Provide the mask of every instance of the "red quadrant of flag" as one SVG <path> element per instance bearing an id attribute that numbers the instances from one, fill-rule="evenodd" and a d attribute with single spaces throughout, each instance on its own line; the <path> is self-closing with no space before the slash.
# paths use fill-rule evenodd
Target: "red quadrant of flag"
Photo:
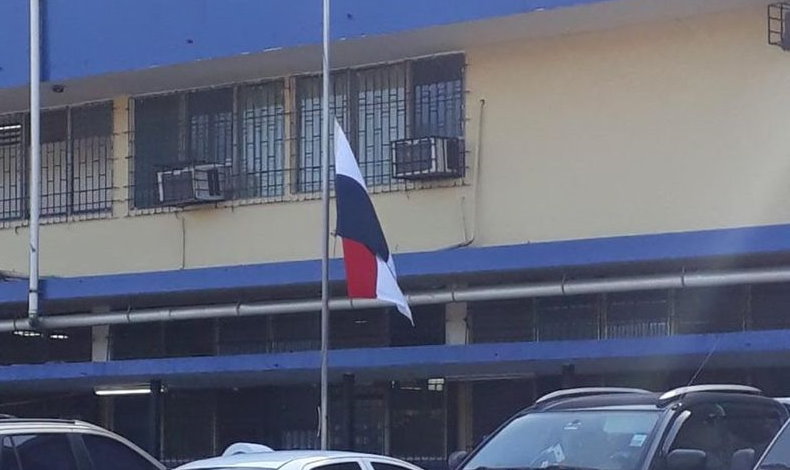
<path id="1" fill-rule="evenodd" d="M 343 245 L 345 266 L 348 290 L 348 296 L 352 298 L 376 298 L 377 294 L 377 262 L 374 254 L 364 245 L 348 238 L 342 238 Z"/>

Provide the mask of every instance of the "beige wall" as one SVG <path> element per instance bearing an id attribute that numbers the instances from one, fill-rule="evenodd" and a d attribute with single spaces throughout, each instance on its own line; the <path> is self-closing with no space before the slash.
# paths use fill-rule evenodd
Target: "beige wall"
<path id="1" fill-rule="evenodd" d="M 468 50 L 468 141 L 475 149 L 480 98 L 486 99 L 479 188 L 470 174 L 467 186 L 374 195 L 374 201 L 394 252 L 433 250 L 458 243 L 475 230 L 477 246 L 790 222 L 790 138 L 790 54 L 766 44 L 765 9 L 753 9 L 582 35 L 487 46 Z M 47 225 L 42 228 L 42 273 L 54 275 L 141 271 L 316 258 L 319 254 L 320 208 L 317 201 L 250 205 L 153 215 L 130 215 L 122 202 L 116 205 L 113 219 Z M 5 268 L 26 272 L 26 228 L 0 230 L 0 258 Z M 116 198 L 126 198 L 126 99 L 116 99 Z"/>
<path id="2" fill-rule="evenodd" d="M 482 184 L 481 242 L 489 244 L 565 239 L 790 222 L 790 134 L 787 130 L 790 106 L 790 54 L 766 44 L 766 21 L 763 7 L 717 15 L 672 22 L 631 27 L 607 32 L 477 49 L 469 51 L 470 102 L 486 98 Z"/>

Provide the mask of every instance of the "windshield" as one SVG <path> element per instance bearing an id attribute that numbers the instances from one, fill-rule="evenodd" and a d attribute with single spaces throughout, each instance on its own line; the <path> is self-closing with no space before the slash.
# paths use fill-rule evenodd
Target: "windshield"
<path id="1" fill-rule="evenodd" d="M 557 466 L 566 467 L 592 468 L 602 470 L 635 470 L 644 457 L 652 432 L 660 416 L 658 411 L 612 411 L 588 410 L 584 411 L 561 411 L 526 414 L 513 420 L 482 447 L 465 466 L 463 470 L 509 468 L 544 468 Z"/>

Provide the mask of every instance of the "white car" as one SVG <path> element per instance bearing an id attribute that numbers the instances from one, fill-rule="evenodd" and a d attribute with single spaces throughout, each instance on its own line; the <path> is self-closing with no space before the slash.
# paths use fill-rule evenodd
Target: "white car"
<path id="1" fill-rule="evenodd" d="M 423 470 L 419 467 L 401 460 L 385 456 L 353 452 L 308 450 L 293 450 L 275 451 L 263 446 L 253 444 L 239 443 L 231 446 L 219 457 L 205 459 L 193 462 L 180 466 L 175 470 L 219 470 L 244 469 L 267 470 Z"/>

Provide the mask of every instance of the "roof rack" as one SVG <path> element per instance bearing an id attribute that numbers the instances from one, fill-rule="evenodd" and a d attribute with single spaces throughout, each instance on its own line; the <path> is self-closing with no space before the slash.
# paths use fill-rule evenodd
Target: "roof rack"
<path id="1" fill-rule="evenodd" d="M 589 387 L 587 388 L 579 388 L 560 390 L 547 394 L 539 398 L 535 403 L 538 404 L 543 404 L 560 399 L 572 398 L 608 394 L 623 394 L 646 393 L 653 393 L 644 389 L 615 387 Z"/>
<path id="2" fill-rule="evenodd" d="M 753 395 L 764 395 L 760 389 L 754 387 L 741 385 L 719 384 L 713 384 L 711 385 L 696 385 L 676 388 L 661 395 L 659 401 L 663 403 L 674 400 L 690 393 L 710 392 L 719 393 L 733 393 Z"/>

